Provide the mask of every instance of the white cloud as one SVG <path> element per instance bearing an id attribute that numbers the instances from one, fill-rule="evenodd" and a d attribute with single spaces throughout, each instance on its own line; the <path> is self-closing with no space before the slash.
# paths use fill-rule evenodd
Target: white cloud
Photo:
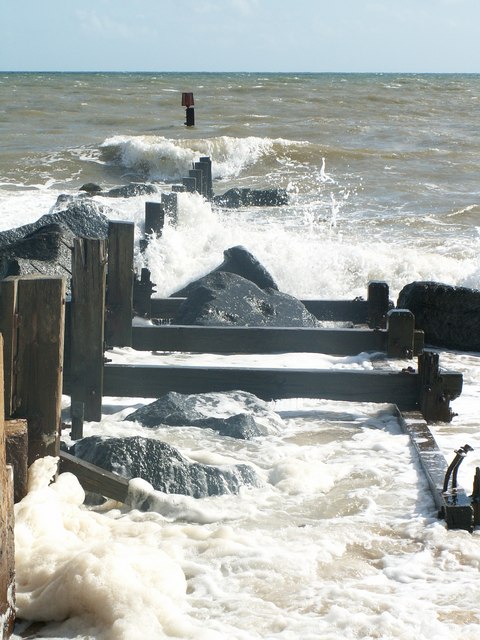
<path id="1" fill-rule="evenodd" d="M 125 39 L 129 39 L 134 35 L 130 26 L 107 16 L 98 14 L 95 10 L 86 11 L 77 9 L 76 14 L 81 26 L 82 30 L 87 32 L 96 34 L 104 38 Z"/>
<path id="2" fill-rule="evenodd" d="M 255 11 L 258 5 L 257 0 L 231 0 L 232 7 L 244 15 L 252 15 Z"/>

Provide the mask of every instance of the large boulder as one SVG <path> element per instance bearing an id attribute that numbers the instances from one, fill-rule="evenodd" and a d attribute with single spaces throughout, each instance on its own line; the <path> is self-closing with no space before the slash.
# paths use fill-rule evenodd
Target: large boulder
<path id="1" fill-rule="evenodd" d="M 102 192 L 101 195 L 114 198 L 127 198 L 155 194 L 159 192 L 154 185 L 137 183 L 132 183 L 130 184 L 113 188 L 106 192 Z"/>
<path id="2" fill-rule="evenodd" d="M 198 498 L 229 493 L 237 494 L 242 485 L 261 486 L 261 481 L 252 467 L 242 464 L 218 467 L 192 462 L 180 454 L 178 450 L 166 443 L 158 440 L 136 436 L 128 437 L 101 438 L 100 436 L 91 436 L 77 441 L 69 450 L 71 454 L 127 479 L 142 478 L 152 485 L 154 489 L 167 493 L 181 494 Z"/>
<path id="3" fill-rule="evenodd" d="M 12 229 L 0 232 L 0 251 L 13 244 L 42 227 L 55 224 L 68 229 L 77 237 L 98 238 L 106 238 L 108 234 L 108 218 L 106 214 L 112 210 L 87 199 L 82 199 L 67 203 L 60 211 L 58 206 L 50 213 L 44 215 L 34 222 Z"/>
<path id="4" fill-rule="evenodd" d="M 241 189 L 233 188 L 221 195 L 214 197 L 214 203 L 222 207 L 229 208 L 238 208 L 244 206 L 260 206 L 258 207 L 280 206 L 288 204 L 288 194 L 285 189 L 275 188 L 262 190 L 258 189 L 244 188 Z"/>
<path id="5" fill-rule="evenodd" d="M 223 272 L 227 272 L 236 274 L 254 283 L 262 289 L 270 288 L 278 290 L 278 287 L 270 273 L 266 269 L 245 247 L 239 245 L 230 248 L 224 251 L 224 261 L 209 273 Z M 189 295 L 189 293 L 195 289 L 201 279 L 191 283 L 173 294 L 172 297 L 184 297 Z"/>
<path id="6" fill-rule="evenodd" d="M 436 346 L 467 351 L 480 351 L 480 291 L 463 287 L 457 287 L 435 282 L 425 281 L 418 281 L 409 284 L 403 288 L 398 297 L 397 307 L 408 309 L 414 314 L 416 328 L 424 331 L 426 343 Z"/>
<path id="7" fill-rule="evenodd" d="M 153 428 L 165 426 L 189 426 L 212 429 L 224 435 L 240 439 L 247 439 L 276 432 L 282 422 L 280 416 L 271 410 L 266 402 L 247 392 L 238 390 L 229 392 L 194 394 L 181 394 L 177 392 L 169 392 L 157 400 L 135 411 L 127 416 L 124 420 L 137 422 L 148 428 Z"/>
<path id="8" fill-rule="evenodd" d="M 106 208 L 86 200 L 80 200 L 58 204 L 66 206 L 63 210 L 54 210 L 32 223 L 16 228 L 0 232 L 0 279 L 10 275 L 40 274 L 65 277 L 68 285 L 71 277 L 71 252 L 74 237 L 85 237 L 102 239 L 108 236 L 108 219 L 104 212 Z"/>
<path id="9" fill-rule="evenodd" d="M 241 326 L 316 327 L 321 325 L 299 300 L 287 294 L 271 289 L 263 290 L 250 281 L 236 274 L 224 272 L 214 272 L 200 279 L 180 306 L 173 320 L 174 324 L 212 326 Z"/>

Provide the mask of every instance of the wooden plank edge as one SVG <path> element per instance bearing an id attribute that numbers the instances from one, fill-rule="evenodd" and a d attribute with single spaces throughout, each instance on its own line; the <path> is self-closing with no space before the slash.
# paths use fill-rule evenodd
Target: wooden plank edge
<path id="1" fill-rule="evenodd" d="M 59 473 L 68 472 L 73 473 L 77 478 L 85 491 L 89 491 L 118 501 L 124 503 L 128 502 L 128 495 L 129 481 L 118 475 L 110 472 L 70 454 L 64 451 L 60 451 Z"/>
<path id="2" fill-rule="evenodd" d="M 396 406 L 396 411 L 399 423 L 403 431 L 407 434 L 419 458 L 421 466 L 427 479 L 433 499 L 438 510 L 438 517 L 445 520 L 448 529 L 462 529 L 472 532 L 474 525 L 474 511 L 470 499 L 462 487 L 457 487 L 456 491 L 443 492 L 443 485 L 448 464 L 425 420 L 419 412 L 401 412 Z"/>

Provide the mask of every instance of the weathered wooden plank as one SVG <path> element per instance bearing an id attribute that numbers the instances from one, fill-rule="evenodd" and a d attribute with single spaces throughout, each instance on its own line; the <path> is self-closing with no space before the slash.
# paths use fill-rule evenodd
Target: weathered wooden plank
<path id="1" fill-rule="evenodd" d="M 301 301 L 305 306 L 317 319 L 326 321 L 351 322 L 355 324 L 368 324 L 369 303 L 365 300 L 311 300 L 305 299 Z M 152 298 L 151 302 L 152 308 L 152 317 L 165 318 L 173 318 L 185 298 L 181 297 L 172 297 L 170 298 Z"/>
<path id="2" fill-rule="evenodd" d="M 78 479 L 85 491 L 89 491 L 122 502 L 126 502 L 128 493 L 129 481 L 120 476 L 112 473 L 61 450 L 60 455 L 59 471 L 73 473 Z"/>
<path id="3" fill-rule="evenodd" d="M 17 333 L 18 325 L 17 302 L 17 278 L 9 277 L 0 282 L 0 331 L 3 335 L 4 343 L 3 351 L 4 373 L 4 393 L 5 415 L 10 416 L 14 410 L 13 391 L 15 358 L 17 354 Z"/>
<path id="4" fill-rule="evenodd" d="M 460 373 L 455 378 L 451 373 L 447 379 L 445 372 L 440 372 L 439 361 L 439 354 L 431 351 L 424 351 L 418 359 L 418 368 L 420 399 L 420 410 L 427 421 L 432 422 L 440 421 L 449 422 L 452 420 L 453 414 L 449 404 L 451 400 L 459 396 L 462 389 L 463 380 Z"/>
<path id="5" fill-rule="evenodd" d="M 70 318 L 71 331 L 70 364 L 70 372 L 66 376 L 73 401 L 84 402 L 85 420 L 97 421 L 101 420 L 101 410 L 103 379 L 105 294 L 106 272 L 106 248 L 104 240 L 80 238 L 75 238 L 72 256 L 72 298 Z"/>
<path id="6" fill-rule="evenodd" d="M 474 511 L 470 499 L 463 488 L 459 487 L 454 491 L 443 492 L 443 487 L 445 476 L 448 468 L 448 464 L 443 454 L 440 450 L 431 431 L 420 413 L 402 413 L 398 412 L 399 422 L 404 432 L 408 434 L 413 445 L 419 457 L 420 463 L 428 481 L 429 487 L 440 517 L 445 519 L 448 529 L 463 529 L 472 531 L 474 523 Z"/>
<path id="7" fill-rule="evenodd" d="M 331 329 L 294 327 L 213 327 L 177 325 L 168 325 L 133 327 L 132 334 L 132 345 L 135 350 L 205 352 L 210 353 L 269 353 L 304 352 L 343 355 L 353 355 L 363 352 L 381 351 L 387 353 L 389 357 L 411 357 L 423 349 L 422 332 L 414 332 L 412 323 L 409 336 L 406 332 L 399 333 L 394 322 L 393 329 L 389 326 L 388 331 L 355 328 L 351 329 Z"/>
<path id="8" fill-rule="evenodd" d="M 6 464 L 6 441 L 4 421 L 3 366 L 3 339 L 0 334 L 0 638 L 9 638 L 12 634 L 15 617 L 15 575 L 14 552 L 14 529 L 12 468 Z"/>
<path id="9" fill-rule="evenodd" d="M 18 321 L 16 367 L 14 374 L 14 386 L 13 403 L 15 407 L 14 417 L 27 419 L 28 425 L 29 465 L 39 457 L 58 454 L 61 413 L 63 351 L 65 312 L 65 282 L 63 278 L 42 276 L 21 276 L 17 282 L 17 299 Z"/>
<path id="10" fill-rule="evenodd" d="M 27 492 L 28 453 L 28 425 L 26 420 L 20 419 L 11 419 L 5 421 L 6 446 L 6 454 L 7 464 L 11 465 L 13 469 L 14 501 L 16 503 L 23 499 Z"/>
<path id="11" fill-rule="evenodd" d="M 197 393 L 241 389 L 252 393 L 266 400 L 298 397 L 367 402 L 392 403 L 397 404 L 401 410 L 412 410 L 418 408 L 418 381 L 417 374 L 409 373 L 380 372 L 376 371 L 295 369 L 278 368 L 264 369 L 237 367 L 186 367 L 182 366 L 168 367 L 106 364 L 105 368 L 104 393 L 110 396 L 143 397 L 156 397 L 173 390 L 182 393 Z"/>
<path id="12" fill-rule="evenodd" d="M 364 329 L 340 329 L 256 327 L 216 327 L 169 325 L 134 327 L 132 345 L 135 350 L 177 351 L 219 353 L 246 353 L 305 352 L 344 355 L 358 354 L 363 351 L 387 351 L 387 332 Z"/>
<path id="13" fill-rule="evenodd" d="M 368 318 L 367 322 L 370 328 L 385 328 L 387 321 L 387 314 L 389 310 L 389 288 L 387 283 L 383 281 L 371 281 L 368 285 Z"/>
<path id="14" fill-rule="evenodd" d="M 110 222 L 108 238 L 108 283 L 106 297 L 106 311 L 105 338 L 108 346 L 131 346 L 132 334 L 133 300 L 133 287 L 134 275 L 133 266 L 134 244 L 134 222 Z"/>
<path id="15" fill-rule="evenodd" d="M 394 358 L 411 358 L 414 353 L 414 344 L 415 322 L 414 316 L 409 310 L 399 309 L 393 309 L 388 312 L 387 317 L 388 336 L 387 339 L 387 352 L 389 357 Z"/>
<path id="16" fill-rule="evenodd" d="M 158 202 L 145 202 L 145 234 L 147 239 L 151 236 L 161 237 L 165 219 L 165 213 L 163 205 Z"/>

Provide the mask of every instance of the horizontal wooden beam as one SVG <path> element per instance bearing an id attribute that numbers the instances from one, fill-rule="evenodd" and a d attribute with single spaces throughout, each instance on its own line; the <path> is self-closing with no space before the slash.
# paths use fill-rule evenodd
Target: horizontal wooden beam
<path id="1" fill-rule="evenodd" d="M 418 375 L 411 373 L 404 373 L 329 369 L 325 370 L 273 368 L 265 369 L 237 367 L 220 367 L 148 366 L 108 364 L 104 368 L 104 395 L 111 396 L 142 397 L 157 398 L 170 391 L 176 391 L 182 393 L 201 393 L 215 391 L 227 391 L 239 389 L 250 392 L 265 400 L 302 397 L 364 402 L 393 403 L 398 405 L 401 410 L 413 410 L 418 408 Z M 450 379 L 450 374 L 444 373 L 445 380 Z"/>
<path id="2" fill-rule="evenodd" d="M 362 351 L 385 351 L 387 344 L 387 332 L 382 330 L 374 331 L 367 329 L 328 329 L 295 327 L 282 328 L 272 327 L 243 327 L 231 326 L 217 327 L 174 325 L 163 325 L 159 326 L 133 327 L 133 349 L 140 350 L 176 351 L 216 353 L 248 353 L 305 352 L 344 355 L 356 354 Z"/>
<path id="3" fill-rule="evenodd" d="M 369 303 L 365 300 L 300 300 L 311 313 L 318 319 L 328 321 L 349 321 L 355 324 L 364 324 L 368 323 L 369 311 Z M 185 299 L 181 297 L 173 297 L 169 298 L 151 298 L 151 311 L 152 317 L 165 318 L 173 318 L 178 309 Z"/>
<path id="4" fill-rule="evenodd" d="M 398 416 L 400 424 L 404 432 L 408 434 L 413 445 L 419 457 L 422 468 L 426 476 L 434 502 L 438 510 L 439 517 L 445 519 L 448 529 L 464 529 L 472 532 L 474 522 L 474 511 L 470 499 L 463 488 L 457 487 L 455 491 L 443 492 L 443 486 L 448 467 L 448 463 L 439 448 L 431 431 L 420 413 L 399 413 Z"/>
<path id="5" fill-rule="evenodd" d="M 124 478 L 78 458 L 64 451 L 60 451 L 60 455 L 59 472 L 71 472 L 76 476 L 84 490 L 88 491 L 125 503 L 127 500 L 129 481 Z"/>
<path id="6" fill-rule="evenodd" d="M 354 329 L 331 329 L 296 327 L 240 327 L 234 326 L 212 327 L 185 325 L 149 326 L 133 327 L 132 347 L 141 351 L 176 351 L 218 353 L 274 353 L 303 352 L 332 354 L 342 356 L 375 351 L 388 352 L 389 344 L 389 335 L 386 330 Z M 413 355 L 417 355 L 423 346 L 423 333 L 417 331 L 413 341 L 415 346 Z"/>

